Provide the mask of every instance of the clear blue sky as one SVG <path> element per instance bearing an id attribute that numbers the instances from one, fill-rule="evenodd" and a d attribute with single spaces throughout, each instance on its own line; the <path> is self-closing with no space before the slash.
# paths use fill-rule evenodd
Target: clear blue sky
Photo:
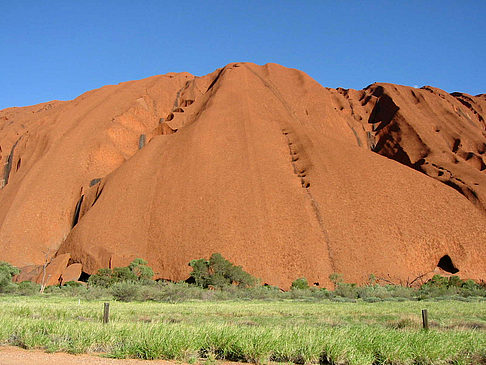
<path id="1" fill-rule="evenodd" d="M 187 71 L 196 75 L 203 75 L 231 62 L 248 61 L 260 64 L 273 62 L 305 71 L 323 85 L 329 87 L 362 88 L 375 81 L 396 83 L 413 86 L 433 85 L 449 92 L 460 91 L 475 94 L 486 93 L 486 1 L 446 1 L 363 1 L 217 0 L 184 1 L 112 0 L 46 1 L 0 0 L 0 108 L 29 105 L 54 99 L 65 100 L 71 99 L 86 91 L 106 85 L 171 72 Z"/>

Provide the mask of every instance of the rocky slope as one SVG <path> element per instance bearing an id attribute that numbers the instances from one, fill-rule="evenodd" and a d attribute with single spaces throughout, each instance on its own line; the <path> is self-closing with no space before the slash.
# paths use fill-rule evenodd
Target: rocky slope
<path id="1" fill-rule="evenodd" d="M 406 283 L 435 272 L 456 273 L 465 278 L 486 279 L 486 95 L 450 94 L 429 86 L 419 89 L 389 84 L 374 84 L 362 90 L 329 89 L 321 86 L 305 73 L 273 64 L 234 63 L 200 78 L 186 73 L 165 75 L 103 87 L 66 102 L 56 101 L 23 108 L 11 108 L 0 111 L 0 160 L 3 167 L 0 195 L 0 258 L 23 268 L 22 278 L 42 279 L 42 265 L 49 262 L 47 280 L 56 284 L 64 271 L 71 279 L 81 272 L 92 274 L 99 268 L 125 265 L 137 256 L 147 259 L 159 278 L 179 280 L 189 277 L 188 261 L 218 252 L 269 284 L 288 287 L 295 278 L 304 276 L 317 285 L 329 286 L 329 273 L 343 273 L 346 281 L 365 282 L 370 273 L 394 282 Z"/>

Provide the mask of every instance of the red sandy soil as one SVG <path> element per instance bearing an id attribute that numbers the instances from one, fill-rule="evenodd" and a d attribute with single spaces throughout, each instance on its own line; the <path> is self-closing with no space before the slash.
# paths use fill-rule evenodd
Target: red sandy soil
<path id="1" fill-rule="evenodd" d="M 320 286 L 330 286 L 329 273 L 342 273 L 346 282 L 365 282 L 370 274 L 404 284 L 423 274 L 427 277 L 438 271 L 439 260 L 448 254 L 453 265 L 439 265 L 464 278 L 486 279 L 486 95 L 448 94 L 434 87 L 414 88 L 390 84 L 373 84 L 362 90 L 324 88 L 305 73 L 273 64 L 233 63 L 206 76 L 196 77 L 187 73 L 161 75 L 92 90 L 71 101 L 57 101 L 21 108 L 0 110 L 0 166 L 5 165 L 0 200 L 0 258 L 23 268 L 22 279 L 42 280 L 41 264 L 52 260 L 46 276 L 49 284 L 56 284 L 63 277 L 73 279 L 82 271 L 91 275 L 102 267 L 124 266 L 138 256 L 147 259 L 159 278 L 175 280 L 187 279 L 190 271 L 187 262 L 217 252 L 267 283 L 285 288 L 296 278 L 304 276 Z"/>
<path id="2" fill-rule="evenodd" d="M 74 355 L 63 353 L 46 353 L 39 350 L 25 350 L 17 347 L 5 346 L 0 346 L 0 365 L 24 365 L 28 364 L 43 365 L 53 365 L 57 364 L 70 365 L 140 365 L 161 365 L 180 364 L 182 363 L 157 360 L 152 361 L 140 360 L 133 360 L 109 359 L 91 355 Z"/>

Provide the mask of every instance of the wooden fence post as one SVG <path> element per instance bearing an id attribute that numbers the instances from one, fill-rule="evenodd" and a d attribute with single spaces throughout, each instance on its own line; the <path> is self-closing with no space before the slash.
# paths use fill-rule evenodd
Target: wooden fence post
<path id="1" fill-rule="evenodd" d="M 422 316 L 423 328 L 424 330 L 428 330 L 429 329 L 428 318 L 428 313 L 427 309 L 423 309 L 422 312 Z"/>
<path id="2" fill-rule="evenodd" d="M 104 324 L 107 324 L 109 320 L 109 303 L 104 303 L 103 321 Z"/>

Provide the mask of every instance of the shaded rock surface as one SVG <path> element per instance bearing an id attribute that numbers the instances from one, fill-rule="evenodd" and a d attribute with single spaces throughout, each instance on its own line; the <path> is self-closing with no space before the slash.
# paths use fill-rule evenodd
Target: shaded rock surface
<path id="1" fill-rule="evenodd" d="M 188 261 L 217 252 L 269 284 L 287 287 L 298 276 L 329 287 L 329 273 L 343 273 L 346 281 L 365 282 L 369 274 L 406 284 L 418 276 L 432 274 L 446 254 L 463 278 L 486 279 L 486 147 L 486 95 L 450 94 L 429 86 L 420 89 L 390 84 L 373 84 L 362 90 L 324 88 L 303 72 L 273 64 L 233 63 L 208 75 L 199 78 L 186 73 L 164 75 L 108 86 L 88 92 L 71 101 L 55 101 L 33 106 L 0 110 L 0 162 L 4 166 L 0 203 L 0 258 L 21 267 L 42 265 L 47 251 L 51 265 L 63 254 L 89 274 L 102 267 L 124 266 L 138 256 L 147 259 L 158 277 L 179 280 L 189 277 Z M 58 280 L 69 261 L 62 259 L 62 265 L 53 269 L 52 280 Z"/>
<path id="2" fill-rule="evenodd" d="M 78 281 L 82 273 L 82 264 L 76 263 L 74 264 L 68 265 L 62 273 L 60 279 L 62 283 L 65 283 L 71 281 Z"/>
<path id="3" fill-rule="evenodd" d="M 62 283 L 61 277 L 67 266 L 70 258 L 70 253 L 65 253 L 59 255 L 52 259 L 46 267 L 44 273 L 44 269 L 42 269 L 38 276 L 36 280 L 38 283 L 45 284 L 45 286 L 56 285 Z"/>

